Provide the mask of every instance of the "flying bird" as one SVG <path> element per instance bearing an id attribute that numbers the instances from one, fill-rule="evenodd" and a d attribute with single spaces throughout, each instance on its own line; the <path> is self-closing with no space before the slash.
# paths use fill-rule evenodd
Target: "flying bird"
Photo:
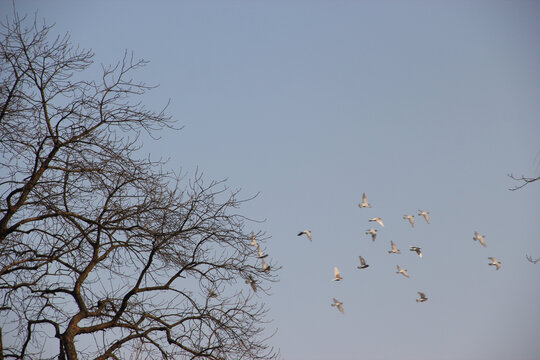
<path id="1" fill-rule="evenodd" d="M 334 267 L 334 279 L 331 280 L 334 281 L 338 281 L 343 280 L 343 277 L 341 276 L 339 271 L 337 267 Z"/>
<path id="2" fill-rule="evenodd" d="M 248 279 L 245 280 L 246 284 L 249 284 L 252 288 L 254 292 L 257 292 L 257 288 L 255 280 L 253 279 L 251 275 L 249 275 Z"/>
<path id="3" fill-rule="evenodd" d="M 332 306 L 337 307 L 338 310 L 343 314 L 344 314 L 343 303 L 338 300 L 335 298 L 333 298 L 333 302 L 334 301 L 331 305 Z"/>
<path id="4" fill-rule="evenodd" d="M 362 203 L 358 204 L 359 208 L 371 208 L 371 204 L 367 202 L 367 198 L 364 192 L 362 198 Z"/>
<path id="5" fill-rule="evenodd" d="M 312 240 L 312 234 L 310 230 L 303 230 L 305 231 L 301 231 L 297 236 L 300 236 L 304 234 L 307 235 L 308 238 L 311 242 Z"/>
<path id="6" fill-rule="evenodd" d="M 489 265 L 493 265 L 496 267 L 496 271 L 497 269 L 498 271 L 501 266 L 501 262 L 496 259 L 497 258 L 492 257 L 488 257 L 489 260 L 491 260 L 491 264 L 490 262 Z"/>
<path id="7" fill-rule="evenodd" d="M 372 241 L 375 241 L 377 234 L 377 230 L 372 228 L 368 230 L 364 234 L 371 235 L 372 239 Z"/>
<path id="8" fill-rule="evenodd" d="M 251 246 L 253 246 L 257 247 L 258 245 L 257 241 L 256 240 L 255 234 L 252 231 L 251 236 Z"/>
<path id="9" fill-rule="evenodd" d="M 208 293 L 208 297 L 211 298 L 216 298 L 217 296 L 217 295 L 213 290 L 209 290 Z"/>
<path id="10" fill-rule="evenodd" d="M 368 220 L 370 221 L 374 221 L 378 223 L 383 227 L 384 227 L 384 225 L 382 219 L 379 217 L 375 217 L 371 219 Z"/>
<path id="11" fill-rule="evenodd" d="M 370 265 L 366 264 L 365 259 L 361 256 L 359 256 L 360 261 L 361 265 L 362 266 L 357 266 L 358 269 L 363 269 L 369 267 L 369 266 Z"/>
<path id="12" fill-rule="evenodd" d="M 415 302 L 424 302 L 428 300 L 428 299 L 423 292 L 418 291 L 417 293 L 419 294 L 420 298 L 415 300 L 417 301 Z"/>
<path id="13" fill-rule="evenodd" d="M 421 216 L 423 216 L 428 224 L 429 224 L 430 221 L 429 216 L 429 212 L 421 210 L 417 210 L 419 211 L 418 215 Z"/>
<path id="14" fill-rule="evenodd" d="M 404 214 L 403 219 L 408 220 L 413 228 L 414 228 L 414 216 L 412 215 L 405 215 Z"/>
<path id="15" fill-rule="evenodd" d="M 410 246 L 410 251 L 415 251 L 418 255 L 421 259 L 422 258 L 422 254 L 421 249 L 420 247 L 412 246 Z"/>
<path id="16" fill-rule="evenodd" d="M 267 273 L 269 272 L 271 268 L 266 262 L 263 258 L 262 261 L 262 270 Z"/>
<path id="17" fill-rule="evenodd" d="M 488 247 L 487 246 L 484 239 L 485 235 L 480 235 L 479 233 L 475 231 L 475 237 L 474 235 L 473 240 L 477 241 L 478 240 L 484 247 Z"/>
<path id="18" fill-rule="evenodd" d="M 262 258 L 260 259 L 267 257 L 268 255 L 263 253 L 263 251 L 262 251 L 260 246 L 258 244 L 257 246 L 257 250 L 258 254 L 257 258 Z"/>
<path id="19" fill-rule="evenodd" d="M 391 247 L 392 249 L 387 253 L 394 253 L 399 254 L 400 252 L 399 248 L 398 250 L 394 242 L 392 240 L 391 242 Z"/>
<path id="20" fill-rule="evenodd" d="M 402 268 L 398 265 L 397 266 L 397 270 L 399 270 L 395 273 L 400 274 L 401 274 L 408 278 L 409 278 L 409 273 L 408 275 L 407 270 Z"/>

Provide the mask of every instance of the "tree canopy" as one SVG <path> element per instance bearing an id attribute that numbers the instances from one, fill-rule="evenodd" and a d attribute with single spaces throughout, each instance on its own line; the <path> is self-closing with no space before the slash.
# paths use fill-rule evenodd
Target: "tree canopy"
<path id="1" fill-rule="evenodd" d="M 278 356 L 267 343 L 265 327 L 267 310 L 259 297 L 276 278 L 275 273 L 262 265 L 251 242 L 252 235 L 264 246 L 265 234 L 250 227 L 257 224 L 237 211 L 243 202 L 238 190 L 230 190 L 224 181 L 208 181 L 198 172 L 188 178 L 166 169 L 166 163 L 139 156 L 143 150 L 140 135 L 160 136 L 158 131 L 177 127 L 164 109 L 156 112 L 146 108 L 139 99 L 152 87 L 132 80 L 133 72 L 146 63 L 127 54 L 115 65 L 103 68 L 99 79 L 85 81 L 84 77 L 92 63 L 93 53 L 73 45 L 68 36 L 51 37 L 51 26 L 16 16 L 3 24 L 0 46 L 0 303 L 1 322 L 0 351 L 4 358 L 115 359 L 157 358 L 176 359 L 270 359 Z"/>

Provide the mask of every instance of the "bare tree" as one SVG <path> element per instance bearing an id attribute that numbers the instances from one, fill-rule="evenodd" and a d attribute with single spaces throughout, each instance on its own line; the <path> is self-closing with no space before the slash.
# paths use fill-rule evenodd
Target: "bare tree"
<path id="1" fill-rule="evenodd" d="M 140 135 L 145 133 L 155 137 L 158 130 L 174 128 L 174 124 L 163 111 L 153 112 L 142 106 L 139 99 L 151 87 L 131 80 L 132 71 L 145 64 L 127 55 L 115 66 L 102 68 L 100 81 L 83 80 L 84 72 L 92 63 L 92 52 L 72 46 L 68 36 L 50 38 L 51 27 L 34 21 L 25 29 L 26 20 L 15 15 L 13 20 L 4 22 L 0 49 L 0 314 L 4 337 L 0 358 L 117 359 L 151 358 L 178 359 L 270 359 L 278 356 L 267 343 L 265 328 L 267 311 L 258 294 L 266 292 L 270 283 L 276 280 L 274 272 L 263 271 L 250 243 L 253 221 L 239 214 L 237 209 L 244 201 L 222 181 L 205 181 L 199 172 L 188 178 L 163 170 L 165 162 L 137 156 L 141 149 Z M 260 244 L 266 241 L 264 233 L 255 232 Z"/>

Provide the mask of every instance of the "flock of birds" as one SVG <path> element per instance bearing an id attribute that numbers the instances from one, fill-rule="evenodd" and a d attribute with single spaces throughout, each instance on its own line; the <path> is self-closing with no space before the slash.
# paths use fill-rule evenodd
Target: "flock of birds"
<path id="1" fill-rule="evenodd" d="M 265 255 L 256 241 L 254 235 L 252 235 L 252 245 L 257 247 L 258 257 L 262 259 L 262 263 L 263 271 L 269 271 L 270 269 L 264 260 Z M 479 241 L 482 246 L 486 247 L 485 236 L 475 231 L 473 241 Z M 343 302 L 333 297 L 332 307 L 336 307 L 344 315 Z M 358 204 L 359 208 L 371 208 L 371 204 L 367 200 L 365 192 L 362 197 L 362 202 Z M 376 240 L 378 230 L 374 228 L 367 229 L 365 234 L 371 236 L 372 241 Z M 401 252 L 393 241 L 390 241 L 391 249 L 387 252 L 390 254 L 400 254 Z M 419 303 L 425 302 L 429 299 L 424 292 L 417 291 L 419 296 L 415 301 Z M 331 281 L 341 281 L 343 278 L 338 268 L 334 266 L 334 277 Z M 501 266 L 501 262 L 494 257 L 488 257 L 491 262 L 487 265 L 494 265 L 498 271 Z M 430 222 L 429 211 L 419 210 L 418 215 L 423 217 L 428 225 Z M 422 249 L 417 246 L 410 246 L 409 250 L 416 253 L 419 258 L 423 258 Z M 359 255 L 360 265 L 356 267 L 360 270 L 368 268 L 369 266 L 363 257 Z M 396 274 L 400 274 L 409 279 L 407 270 L 396 264 L 397 269 Z M 414 215 L 406 214 L 403 219 L 408 221 L 414 229 L 415 221 Z M 312 242 L 312 234 L 311 230 L 303 230 L 296 235 L 301 236 L 305 235 Z M 375 222 L 384 228 L 383 218 L 378 217 L 374 217 L 368 220 L 370 222 Z M 249 283 L 256 292 L 256 285 L 253 279 L 248 279 L 245 283 Z"/>

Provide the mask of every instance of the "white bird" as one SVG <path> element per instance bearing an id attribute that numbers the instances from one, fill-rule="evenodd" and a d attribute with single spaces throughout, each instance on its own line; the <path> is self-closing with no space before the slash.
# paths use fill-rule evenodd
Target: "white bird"
<path id="1" fill-rule="evenodd" d="M 362 198 L 362 203 L 361 203 L 357 205 L 361 208 L 366 208 L 364 207 L 370 208 L 371 206 L 371 204 L 367 202 L 367 198 L 364 192 Z"/>
<path id="2" fill-rule="evenodd" d="M 368 230 L 364 234 L 371 235 L 372 239 L 372 241 L 375 241 L 377 234 L 377 230 L 372 228 Z"/>
<path id="3" fill-rule="evenodd" d="M 331 305 L 332 306 L 337 307 L 338 310 L 343 314 L 344 314 L 343 303 L 338 300 L 335 298 L 333 298 L 333 302 L 334 301 Z"/>
<path id="4" fill-rule="evenodd" d="M 489 265 L 493 265 L 496 267 L 496 271 L 497 269 L 498 271 L 501 266 L 501 262 L 496 259 L 497 258 L 492 257 L 488 257 L 489 260 L 491 260 L 491 264 L 490 262 Z"/>
<path id="5" fill-rule="evenodd" d="M 252 231 L 251 236 L 251 246 L 253 246 L 257 247 L 258 245 L 257 241 L 256 240 L 255 234 Z"/>
<path id="6" fill-rule="evenodd" d="M 331 280 L 334 281 L 338 281 L 343 280 L 343 277 L 341 276 L 339 271 L 337 267 L 334 267 L 334 279 Z"/>
<path id="7" fill-rule="evenodd" d="M 414 228 L 414 216 L 412 215 L 405 215 L 404 214 L 403 219 L 408 220 L 413 228 Z"/>
<path id="8" fill-rule="evenodd" d="M 308 238 L 311 242 L 312 240 L 312 234 L 310 230 L 303 230 L 305 231 L 301 231 L 297 236 L 300 236 L 304 234 L 307 235 Z"/>
<path id="9" fill-rule="evenodd" d="M 369 266 L 370 265 L 366 264 L 365 259 L 361 256 L 359 256 L 360 261 L 361 265 L 362 266 L 357 266 L 358 269 L 363 269 L 369 267 Z"/>
<path id="10" fill-rule="evenodd" d="M 428 299 L 423 292 L 418 291 L 417 293 L 419 294 L 420 298 L 415 300 L 417 301 L 415 302 L 424 302 L 428 300 Z"/>
<path id="11" fill-rule="evenodd" d="M 428 224 L 429 224 L 430 221 L 429 216 L 429 212 L 421 210 L 417 210 L 419 211 L 418 215 L 421 216 L 423 216 Z"/>
<path id="12" fill-rule="evenodd" d="M 399 248 L 398 250 L 394 242 L 392 240 L 391 242 L 391 247 L 392 249 L 387 253 L 394 253 L 399 254 L 400 252 Z"/>
<path id="13" fill-rule="evenodd" d="M 374 221 L 378 223 L 383 227 L 384 227 L 384 225 L 382 219 L 379 217 L 375 217 L 371 219 L 368 220 L 370 221 Z"/>
<path id="14" fill-rule="evenodd" d="M 258 244 L 257 246 L 257 250 L 258 254 L 257 258 L 262 258 L 260 259 L 267 257 L 268 255 L 263 253 L 263 251 L 262 251 L 260 246 Z"/>
<path id="15" fill-rule="evenodd" d="M 263 258 L 262 261 L 262 270 L 267 273 L 269 272 L 271 268 L 266 262 Z"/>
<path id="16" fill-rule="evenodd" d="M 415 251 L 418 255 L 421 259 L 422 258 L 422 254 L 421 249 L 420 247 L 412 246 L 410 246 L 410 251 Z"/>
<path id="17" fill-rule="evenodd" d="M 407 270 L 402 268 L 398 265 L 397 266 L 397 270 L 399 270 L 395 273 L 400 274 L 401 274 L 408 278 L 409 278 L 409 273 L 408 275 Z"/>
<path id="18" fill-rule="evenodd" d="M 475 237 L 474 235 L 473 240 L 478 240 L 484 247 L 488 247 L 487 246 L 484 239 L 485 235 L 480 235 L 479 233 L 475 231 Z"/>
<path id="19" fill-rule="evenodd" d="M 252 288 L 254 292 L 257 292 L 257 288 L 255 280 L 253 279 L 251 275 L 249 275 L 248 279 L 245 280 L 246 284 L 249 284 Z"/>

